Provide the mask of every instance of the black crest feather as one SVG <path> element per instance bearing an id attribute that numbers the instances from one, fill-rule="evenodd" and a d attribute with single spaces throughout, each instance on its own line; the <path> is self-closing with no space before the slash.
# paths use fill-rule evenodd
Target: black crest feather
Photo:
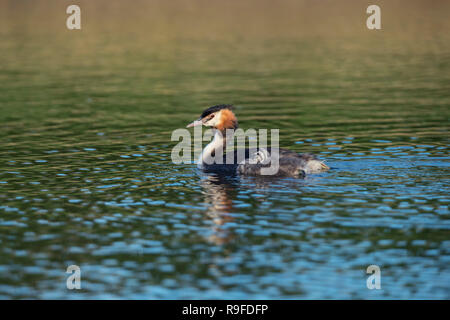
<path id="1" fill-rule="evenodd" d="M 225 104 L 220 104 L 222 105 L 217 105 L 210 107 L 203 111 L 202 115 L 201 113 L 201 118 L 203 118 L 207 116 L 212 113 L 214 113 L 218 111 L 223 109 L 227 109 L 231 110 L 233 109 L 233 105 Z"/>

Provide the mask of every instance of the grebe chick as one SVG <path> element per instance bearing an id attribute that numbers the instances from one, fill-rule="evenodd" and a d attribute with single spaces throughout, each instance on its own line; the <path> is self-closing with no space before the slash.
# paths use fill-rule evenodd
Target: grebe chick
<path id="1" fill-rule="evenodd" d="M 275 160 L 276 154 L 272 152 L 272 148 L 245 149 L 245 152 L 239 153 L 238 150 L 233 150 L 234 155 L 224 154 L 226 143 L 227 133 L 235 131 L 238 127 L 238 121 L 232 110 L 233 105 L 217 105 L 204 110 L 199 119 L 192 122 L 187 127 L 191 127 L 203 125 L 212 128 L 214 132 L 214 138 L 203 150 L 198 160 L 197 164 L 198 168 L 206 172 L 212 172 L 222 174 L 236 174 L 252 176 L 264 175 L 261 169 L 271 167 L 271 163 Z M 302 154 L 286 149 L 278 148 L 278 169 L 275 173 L 269 175 L 280 176 L 304 176 L 305 174 L 322 172 L 329 170 L 328 166 L 314 155 L 306 153 Z M 222 163 L 218 163 L 213 159 L 222 158 Z M 222 154 L 215 154 L 218 150 Z M 238 158 L 244 156 L 243 160 Z M 235 161 L 228 161 L 231 159 Z"/>

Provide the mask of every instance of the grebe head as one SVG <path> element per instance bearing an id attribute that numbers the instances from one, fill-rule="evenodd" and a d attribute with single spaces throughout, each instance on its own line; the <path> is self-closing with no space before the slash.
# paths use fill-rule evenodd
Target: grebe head
<path id="1" fill-rule="evenodd" d="M 225 131 L 227 129 L 238 129 L 238 124 L 237 119 L 232 111 L 233 105 L 216 105 L 204 110 L 199 119 L 195 120 L 187 126 L 187 128 L 202 125 L 207 126 L 221 131 Z"/>

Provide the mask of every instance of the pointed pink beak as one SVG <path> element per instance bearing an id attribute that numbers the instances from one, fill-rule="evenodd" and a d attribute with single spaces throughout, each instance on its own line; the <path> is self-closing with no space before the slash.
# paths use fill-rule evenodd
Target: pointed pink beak
<path id="1" fill-rule="evenodd" d="M 187 125 L 187 128 L 198 126 L 202 125 L 204 123 L 200 120 L 202 119 L 198 119 Z"/>

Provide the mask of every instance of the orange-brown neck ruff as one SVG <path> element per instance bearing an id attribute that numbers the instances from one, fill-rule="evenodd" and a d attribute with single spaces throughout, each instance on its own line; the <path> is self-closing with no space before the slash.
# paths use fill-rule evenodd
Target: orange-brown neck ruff
<path id="1" fill-rule="evenodd" d="M 223 109 L 221 112 L 220 121 L 216 126 L 216 128 L 222 132 L 223 132 L 227 129 L 237 129 L 238 127 L 238 123 L 236 118 L 234 114 L 231 110 L 227 109 Z"/>

